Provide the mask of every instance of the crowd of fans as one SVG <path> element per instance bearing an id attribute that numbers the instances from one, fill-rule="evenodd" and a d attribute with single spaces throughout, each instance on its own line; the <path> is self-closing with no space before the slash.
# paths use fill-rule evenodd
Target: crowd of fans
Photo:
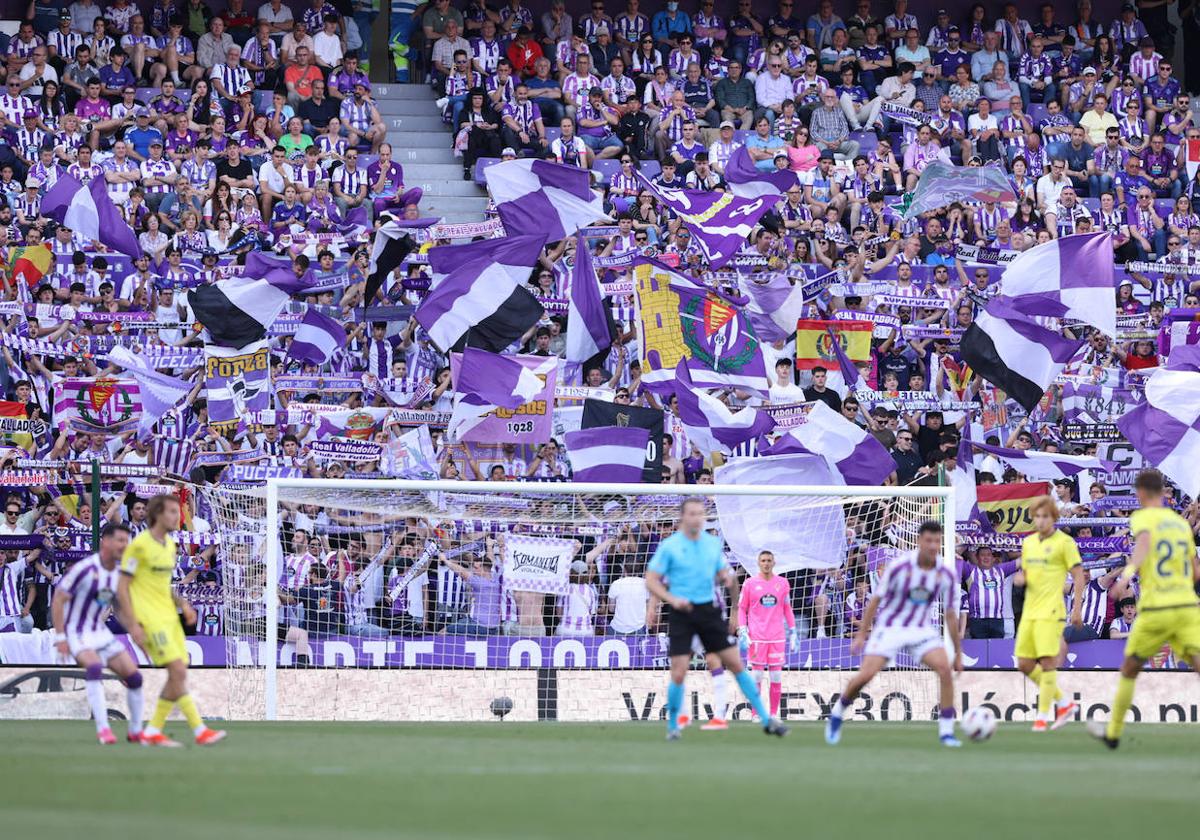
<path id="1" fill-rule="evenodd" d="M 794 337 L 761 343 L 775 404 L 821 400 L 885 444 L 897 464 L 889 484 L 936 483 L 955 459 L 962 425 L 980 420 L 978 412 L 905 407 L 915 399 L 984 404 L 995 390 L 964 368 L 956 340 L 1000 282 L 1000 266 L 964 259 L 963 245 L 1018 252 L 1064 235 L 1110 229 L 1116 263 L 1159 262 L 1122 275 L 1113 306 L 1138 323 L 1115 341 L 1095 332 L 1067 374 L 1135 392 L 1160 359 L 1153 333 L 1174 309 L 1198 306 L 1200 175 L 1189 175 L 1186 140 L 1200 138 L 1190 99 L 1200 82 L 1172 65 L 1174 32 L 1158 8 L 1124 7 L 1101 24 L 1083 0 L 1069 22 L 1048 2 L 1031 23 L 1011 4 L 918 20 L 901 0 L 887 11 L 861 0 L 844 20 L 829 0 L 803 11 L 791 0 L 766 11 L 748 2 L 684 10 L 673 0 L 654 10 L 593 0 L 589 11 L 556 1 L 538 18 L 517 0 L 500 7 L 435 0 L 417 8 L 413 58 L 435 96 L 469 180 L 500 159 L 534 156 L 589 170 L 616 224 L 599 226 L 587 246 L 604 258 L 637 249 L 728 289 L 784 268 L 841 271 L 852 286 L 875 284 L 877 293 L 828 289 L 806 307 L 808 317 L 884 315 L 863 371 L 879 399 L 859 399 L 832 369 L 796 370 Z M 345 271 L 345 288 L 308 296 L 307 302 L 340 309 L 348 341 L 324 367 L 283 361 L 290 337 L 276 337 L 272 376 L 360 375 L 379 386 L 345 392 L 276 390 L 275 406 L 311 403 L 449 411 L 454 395 L 447 359 L 412 320 L 359 321 L 373 226 L 387 210 L 419 223 L 422 191 L 404 181 L 362 67 L 363 6 L 342 8 L 317 0 L 301 13 L 273 0 L 251 14 L 236 0 L 218 16 L 202 3 L 159 3 L 147 14 L 123 0 L 107 8 L 79 0 L 66 8 L 38 2 L 8 45 L 0 154 L 0 248 L 51 240 L 59 263 L 33 291 L 38 310 L 8 317 L 6 332 L 65 343 L 112 336 L 111 321 L 88 321 L 87 312 L 150 311 L 181 326 L 148 332 L 145 341 L 197 347 L 187 300 L 189 285 L 212 282 L 253 249 L 288 250 L 308 234 L 325 234 L 313 256 L 325 272 Z M 286 514 L 284 601 L 293 639 L 336 631 L 375 636 L 392 632 L 624 634 L 654 631 L 659 617 L 638 580 L 663 522 L 583 540 L 564 596 L 524 603 L 502 590 L 498 539 L 470 533 L 447 543 L 416 520 L 389 527 L 339 512 L 300 505 Z M 738 271 L 712 272 L 690 231 L 643 187 L 638 171 L 660 186 L 725 191 L 725 166 L 741 144 L 760 171 L 793 171 L 796 179 L 744 246 Z M 54 425 L 53 383 L 106 371 L 97 354 L 46 356 L 10 342 L 0 374 L 10 400 L 46 425 L 17 446 L 22 458 L 148 464 L 152 445 L 132 434 L 87 434 Z M 388 476 L 387 462 L 318 459 L 310 447 L 322 434 L 312 421 L 212 428 L 199 370 L 168 369 L 197 379 L 195 391 L 156 428 L 161 436 L 191 440 L 199 453 L 331 478 Z M 640 344 L 629 299 L 617 295 L 612 349 L 563 378 L 610 392 L 612 401 L 664 412 L 663 482 L 708 483 L 724 456 L 691 442 L 672 398 L 660 400 L 641 383 Z M 794 574 L 793 598 L 811 636 L 845 636 L 860 619 L 890 512 L 875 511 L 842 570 Z M 41 215 L 39 200 L 64 171 L 83 182 L 102 177 L 147 254 L 130 264 Z M 1022 581 L 1011 549 L 960 545 L 967 634 L 980 638 L 1010 637 Z M 450 441 L 431 428 L 439 476 L 453 479 L 567 480 L 572 470 L 561 440 L 480 450 Z M 904 222 L 896 206 L 932 161 L 1002 166 L 1019 200 L 999 205 L 952 204 Z M 0 535 L 83 531 L 92 516 L 85 498 L 48 482 L 10 490 Z M 575 242 L 550 242 L 528 283 L 548 314 L 513 350 L 562 357 L 567 329 L 561 285 Z M 1063 440 L 1063 390 L 1056 386 L 1033 415 L 1012 411 L 984 428 L 993 444 L 1087 454 L 1098 446 Z M 1136 613 L 1136 588 L 1114 583 L 1121 553 L 1109 551 L 1094 564 L 1083 639 L 1125 634 Z M 45 594 L 61 572 L 47 554 L 7 550 L 1 572 L 29 568 L 17 599 L 0 602 L 0 627 L 45 626 Z M 1073 516 L 1120 517 L 1121 508 L 1093 505 L 1116 488 L 1087 473 L 1056 484 L 1058 499 Z M 181 555 L 178 579 L 189 588 L 220 585 L 223 553 L 200 541 Z M 415 304 L 429 284 L 425 263 L 412 259 L 380 291 L 384 304 Z M 141 527 L 145 498 L 119 486 L 106 493 L 104 517 Z M 978 484 L 1023 482 L 1017 467 L 978 457 Z M 387 445 L 412 425 L 394 417 L 374 427 L 372 440 Z M 1124 521 L 1077 527 L 1077 537 L 1120 536 Z M 199 484 L 219 482 L 224 465 L 212 458 L 188 477 Z M 192 531 L 212 527 L 202 494 L 191 495 Z M 731 389 L 719 396 L 734 408 L 762 401 Z M 221 602 L 213 598 L 212 615 L 197 632 L 221 631 Z M 972 599 L 972 587 L 1000 592 L 997 598 Z M 1200 31 L 1189 7 L 1184 33 Z M 20 299 L 7 276 L 6 301 Z"/>

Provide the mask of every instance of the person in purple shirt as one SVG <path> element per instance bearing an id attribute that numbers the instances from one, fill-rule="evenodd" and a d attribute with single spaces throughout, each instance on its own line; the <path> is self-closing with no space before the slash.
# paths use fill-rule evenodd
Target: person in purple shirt
<path id="1" fill-rule="evenodd" d="M 1165 146 L 1165 136 L 1160 132 L 1156 132 L 1151 135 L 1149 144 L 1142 154 L 1143 170 L 1157 198 L 1176 198 L 1181 194 L 1182 186 L 1177 180 L 1178 174 L 1175 164 L 1175 157 Z"/>
<path id="2" fill-rule="evenodd" d="M 486 552 L 483 556 L 470 552 L 462 556 L 465 565 L 460 564 L 443 552 L 439 554 L 439 561 L 462 579 L 469 588 L 471 596 L 469 615 L 447 626 L 446 633 L 453 635 L 492 635 L 500 633 L 502 597 L 501 582 L 494 568 L 494 541 L 488 538 Z"/>
<path id="3" fill-rule="evenodd" d="M 1171 77 L 1172 65 L 1165 57 L 1159 63 L 1157 74 L 1146 81 L 1143 86 L 1145 112 L 1144 116 L 1151 131 L 1160 126 L 1160 119 L 1173 109 L 1175 98 L 1183 91 L 1179 80 Z"/>
<path id="4" fill-rule="evenodd" d="M 933 56 L 933 62 L 940 70 L 939 78 L 946 80 L 953 79 L 957 67 L 965 64 L 969 66 L 971 54 L 961 48 L 961 36 L 957 26 L 951 26 L 948 31 L 946 47 L 937 51 Z"/>
<path id="5" fill-rule="evenodd" d="M 407 206 L 419 204 L 423 191 L 419 188 L 406 188 L 401 165 L 392 160 L 392 146 L 385 142 L 379 149 L 379 159 L 368 168 L 367 177 L 374 210 L 375 216 L 392 207 L 402 209 Z"/>
<path id="6" fill-rule="evenodd" d="M 134 86 L 136 82 L 134 74 L 126 64 L 126 52 L 120 47 L 114 47 L 109 54 L 110 63 L 99 69 L 97 76 L 100 80 L 102 87 L 102 94 L 106 97 L 117 97 L 121 95 L 123 89 L 128 86 Z"/>
<path id="7" fill-rule="evenodd" d="M 997 639 L 1005 637 L 1005 605 L 1006 579 L 1016 573 L 1020 565 L 1019 560 L 1001 562 L 991 547 L 982 546 L 977 549 L 974 562 L 959 559 L 957 566 L 959 581 L 967 588 L 968 604 L 968 635 L 974 639 Z"/>

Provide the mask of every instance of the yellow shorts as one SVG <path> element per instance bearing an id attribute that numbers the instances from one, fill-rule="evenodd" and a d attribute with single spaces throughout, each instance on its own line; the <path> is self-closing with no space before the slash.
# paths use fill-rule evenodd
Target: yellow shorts
<path id="1" fill-rule="evenodd" d="M 1017 630 L 1014 652 L 1019 659 L 1040 659 L 1046 657 L 1056 657 L 1060 652 L 1065 620 L 1055 619 L 1033 619 L 1023 618 Z"/>
<path id="2" fill-rule="evenodd" d="M 1161 609 L 1150 609 L 1139 611 L 1127 641 L 1124 655 L 1137 657 L 1142 660 L 1149 660 L 1159 653 L 1164 644 L 1169 644 L 1179 659 L 1189 659 L 1200 653 L 1200 607 L 1190 606 Z"/>
<path id="3" fill-rule="evenodd" d="M 144 649 L 154 666 L 163 666 L 178 660 L 187 660 L 187 655 L 183 630 L 181 623 L 177 620 L 167 623 L 142 624 L 146 637 Z"/>

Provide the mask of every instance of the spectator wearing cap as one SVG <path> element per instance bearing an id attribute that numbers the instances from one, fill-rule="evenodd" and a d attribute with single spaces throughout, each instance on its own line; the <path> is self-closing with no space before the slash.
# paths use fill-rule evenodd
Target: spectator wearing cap
<path id="1" fill-rule="evenodd" d="M 41 148 L 47 141 L 47 133 L 38 126 L 40 116 L 36 109 L 30 108 L 23 115 L 23 124 L 16 129 L 13 150 L 17 158 L 26 170 L 34 165 L 38 159 Z"/>
<path id="2" fill-rule="evenodd" d="M 749 130 L 752 126 L 756 109 L 756 99 L 755 84 L 744 76 L 742 63 L 732 59 L 729 64 L 729 75 L 719 80 L 713 88 L 713 97 L 722 122 L 730 122 L 734 127 Z M 721 160 L 719 171 L 723 170 L 724 162 Z"/>
<path id="3" fill-rule="evenodd" d="M 151 139 L 148 144 L 148 156 L 140 164 L 142 186 L 144 191 L 146 202 L 151 211 L 157 213 L 165 198 L 172 190 L 178 178 L 178 173 L 173 163 L 163 156 L 163 142 L 161 136 L 156 139 Z"/>
<path id="4" fill-rule="evenodd" d="M 134 125 L 125 131 L 124 138 L 129 147 L 129 156 L 141 163 L 149 158 L 151 144 L 156 141 L 161 145 L 164 139 L 162 133 L 156 128 L 150 125 L 150 112 L 145 106 L 137 105 L 133 111 Z"/>
<path id="5" fill-rule="evenodd" d="M 859 150 L 859 143 L 849 137 L 850 127 L 839 104 L 836 92 L 832 89 L 825 89 L 821 94 L 821 106 L 813 110 L 809 126 L 810 137 L 822 152 L 831 152 L 837 160 L 852 160 Z"/>
<path id="6" fill-rule="evenodd" d="M 278 47 L 272 38 L 270 24 L 266 21 L 260 18 L 253 37 L 244 44 L 241 56 L 242 65 L 251 72 L 253 84 L 258 87 L 272 89 L 276 86 L 280 64 Z"/>
<path id="7" fill-rule="evenodd" d="M 224 20 L 219 16 L 215 16 L 210 20 L 208 31 L 198 39 L 196 55 L 196 64 L 207 73 L 224 61 L 229 50 L 236 46 L 232 37 L 225 30 Z"/>
<path id="8" fill-rule="evenodd" d="M 614 60 L 621 59 L 622 55 L 620 47 L 613 42 L 609 25 L 605 24 L 598 27 L 595 31 L 595 39 L 589 48 L 593 67 L 598 75 L 608 75 L 611 71 L 611 65 Z"/>
<path id="9" fill-rule="evenodd" d="M 355 83 L 352 96 L 342 100 L 339 115 L 350 144 L 356 146 L 364 142 L 369 143 L 373 153 L 378 153 L 380 146 L 386 138 L 387 131 L 382 118 L 374 102 L 369 95 L 370 85 L 368 81 L 360 79 Z"/>
<path id="10" fill-rule="evenodd" d="M 604 102 L 602 87 L 596 86 L 588 90 L 588 101 L 579 106 L 576 114 L 579 135 L 587 146 L 594 154 L 596 159 L 605 159 L 618 156 L 623 148 L 623 143 L 615 133 L 615 129 L 619 122 L 620 116 L 614 107 Z"/>
<path id="11" fill-rule="evenodd" d="M 59 70 L 63 69 L 73 57 L 78 46 L 83 43 L 83 35 L 71 30 L 71 17 L 69 9 L 63 8 L 57 15 L 57 28 L 50 32 L 46 39 L 48 50 L 48 58 L 53 67 Z"/>
<path id="12" fill-rule="evenodd" d="M 1132 3 L 1124 3 L 1120 8 L 1119 17 L 1110 24 L 1108 33 L 1112 40 L 1117 51 L 1127 57 L 1131 55 L 1137 48 L 1142 39 L 1150 35 L 1142 21 L 1137 17 L 1137 7 Z"/>
<path id="13" fill-rule="evenodd" d="M 617 135 L 625 145 L 626 152 L 635 161 L 649 159 L 653 156 L 653 148 L 650 140 L 651 116 L 643 109 L 641 100 L 635 95 L 626 99 L 624 104 L 625 110 L 617 126 Z"/>

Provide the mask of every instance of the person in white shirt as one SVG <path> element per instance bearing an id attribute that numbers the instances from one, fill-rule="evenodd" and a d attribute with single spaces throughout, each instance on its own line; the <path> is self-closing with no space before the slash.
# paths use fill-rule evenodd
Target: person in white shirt
<path id="1" fill-rule="evenodd" d="M 1036 192 L 1038 208 L 1041 213 L 1053 212 L 1058 203 L 1063 190 L 1073 184 L 1065 174 L 1065 161 L 1061 158 L 1054 158 L 1051 163 L 1050 172 L 1038 179 L 1036 186 Z"/>
<path id="2" fill-rule="evenodd" d="M 314 58 L 318 66 L 331 70 L 341 64 L 343 56 L 343 40 L 338 31 L 338 18 L 330 13 L 324 17 L 322 30 L 313 36 L 313 50 Z M 451 58 L 449 69 L 453 70 L 453 62 Z"/>
<path id="3" fill-rule="evenodd" d="M 621 571 L 622 576 L 613 581 L 609 586 L 605 609 L 612 616 L 609 623 L 608 635 L 628 635 L 644 632 L 646 625 L 646 610 L 649 600 L 649 595 L 645 585 L 644 575 L 638 574 L 634 563 L 623 564 Z"/>
<path id="4" fill-rule="evenodd" d="M 793 373 L 793 364 L 791 358 L 780 358 L 775 365 L 776 381 L 771 384 L 769 390 L 769 399 L 772 404 L 785 404 L 805 401 L 804 391 L 795 383 Z"/>

